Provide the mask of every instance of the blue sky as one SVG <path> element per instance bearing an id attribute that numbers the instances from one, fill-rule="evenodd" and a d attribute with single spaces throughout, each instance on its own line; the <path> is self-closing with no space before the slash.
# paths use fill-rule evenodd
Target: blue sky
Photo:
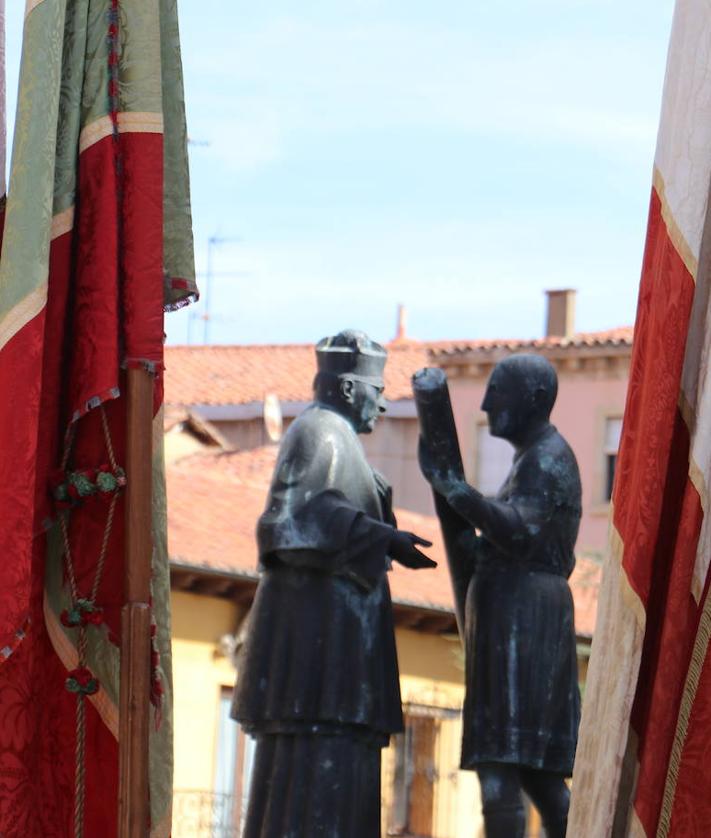
<path id="1" fill-rule="evenodd" d="M 673 0 L 448 0 L 345 0 L 251 3 L 240 0 L 182 0 L 180 7 L 189 133 L 197 268 L 204 289 L 209 237 L 222 239 L 212 249 L 210 342 L 308 342 L 347 326 L 363 328 L 382 341 L 393 336 L 397 303 L 407 305 L 410 335 L 424 339 L 536 336 L 543 330 L 545 288 L 578 288 L 577 326 L 588 331 L 633 322 Z M 203 342 L 201 305 L 166 317 L 170 342 Z M 22 2 L 10 0 L 8 11 L 8 70 L 10 107 L 13 101 Z"/>

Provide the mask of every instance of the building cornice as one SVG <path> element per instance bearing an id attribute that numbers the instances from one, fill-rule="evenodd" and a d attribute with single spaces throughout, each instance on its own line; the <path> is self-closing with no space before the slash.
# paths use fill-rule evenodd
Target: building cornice
<path id="1" fill-rule="evenodd" d="M 462 348 L 445 352 L 432 353 L 432 361 L 444 369 L 450 379 L 463 378 L 474 379 L 487 378 L 495 364 L 513 354 L 530 352 L 544 356 L 551 362 L 560 376 L 572 375 L 577 377 L 602 378 L 628 378 L 632 347 L 630 342 L 608 343 L 597 345 L 563 344 L 551 346 L 542 345 L 538 342 L 532 341 L 528 343 Z"/>

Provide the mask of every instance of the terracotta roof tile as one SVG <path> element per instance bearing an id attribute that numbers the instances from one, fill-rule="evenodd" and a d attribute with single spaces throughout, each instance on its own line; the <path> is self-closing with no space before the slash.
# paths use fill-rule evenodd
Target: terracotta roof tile
<path id="1" fill-rule="evenodd" d="M 261 402 L 268 393 L 275 393 L 281 401 L 308 402 L 312 397 L 312 384 L 315 373 L 314 345 L 309 344 L 239 345 L 169 346 L 165 348 L 165 405 L 234 405 Z M 385 371 L 386 397 L 393 401 L 411 398 L 410 376 L 419 369 L 465 353 L 503 349 L 509 350 L 632 345 L 632 327 L 621 327 L 601 332 L 579 333 L 570 338 L 549 338 L 530 340 L 513 340 L 443 341 L 423 342 L 407 339 L 395 340 L 388 345 L 389 356 Z"/>
<path id="2" fill-rule="evenodd" d="M 487 352 L 501 349 L 515 351 L 526 349 L 542 350 L 541 349 L 632 346 L 633 326 L 623 326 L 603 331 L 577 333 L 569 337 L 561 337 L 557 336 L 533 339 L 500 339 L 465 341 L 451 341 L 448 346 L 432 349 L 432 357 L 434 361 L 444 360 L 448 357 L 475 352 Z"/>
<path id="3" fill-rule="evenodd" d="M 165 352 L 165 404 L 207 405 L 244 404 L 263 401 L 266 394 L 275 392 L 281 401 L 308 401 L 311 397 L 311 386 L 315 371 L 313 346 L 302 344 L 298 345 L 252 346 L 245 345 L 225 346 L 169 346 Z"/>
<path id="4" fill-rule="evenodd" d="M 262 511 L 277 452 L 277 445 L 252 450 L 227 453 L 202 453 L 185 458 L 167 468 L 169 550 L 172 561 L 193 567 L 257 577 L 257 554 L 254 534 L 257 520 Z M 437 609 L 452 610 L 452 595 L 443 544 L 437 518 L 399 509 L 396 513 L 400 527 L 415 532 L 434 543 L 427 553 L 439 563 L 435 570 L 413 571 L 396 564 L 389 578 L 394 601 Z M 581 559 L 571 580 L 576 608 L 576 625 L 579 634 L 591 635 L 594 629 L 601 567 L 591 560 Z"/>
<path id="5" fill-rule="evenodd" d="M 268 346 L 167 346 L 165 352 L 165 403 L 169 405 L 232 405 L 263 401 L 266 393 L 275 393 L 282 402 L 308 402 L 313 398 L 312 386 L 316 369 L 313 344 L 293 344 Z M 428 349 L 450 344 L 437 344 L 406 342 L 388 347 L 388 361 L 385 367 L 385 396 L 392 401 L 411 398 L 410 378 L 412 374 L 429 363 Z"/>
<path id="6" fill-rule="evenodd" d="M 267 393 L 275 393 L 281 401 L 308 402 L 312 397 L 312 385 L 316 370 L 314 346 L 309 344 L 287 345 L 175 346 L 167 346 L 165 352 L 165 404 L 170 405 L 210 405 L 245 404 L 262 401 Z M 386 397 L 393 401 L 412 397 L 410 379 L 414 372 L 428 364 L 430 350 L 444 349 L 451 346 L 451 342 L 433 342 L 399 341 L 388 345 L 388 359 L 385 370 Z"/>

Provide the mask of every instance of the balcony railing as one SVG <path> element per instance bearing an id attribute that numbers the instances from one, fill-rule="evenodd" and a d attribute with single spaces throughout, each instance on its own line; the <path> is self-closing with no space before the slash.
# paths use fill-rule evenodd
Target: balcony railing
<path id="1" fill-rule="evenodd" d="M 241 819 L 240 803 L 234 795 L 212 793 L 198 790 L 175 790 L 173 801 L 173 838 L 241 838 Z"/>

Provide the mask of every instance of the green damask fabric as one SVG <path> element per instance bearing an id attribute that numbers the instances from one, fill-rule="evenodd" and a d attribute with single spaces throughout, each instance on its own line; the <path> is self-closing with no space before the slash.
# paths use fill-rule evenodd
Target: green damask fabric
<path id="1" fill-rule="evenodd" d="M 154 420 L 153 431 L 153 494 L 152 527 L 154 550 L 152 565 L 152 587 L 153 609 L 157 624 L 157 644 L 160 657 L 160 676 L 164 691 L 163 700 L 164 710 L 160 726 L 150 730 L 149 769 L 151 800 L 151 822 L 156 828 L 170 817 L 172 804 L 173 760 L 173 700 L 170 601 L 170 577 L 167 538 L 167 501 L 166 497 L 163 431 L 163 410 L 161 409 Z"/>
<path id="2" fill-rule="evenodd" d="M 119 31 L 121 36 L 120 89 L 120 112 L 132 112 L 162 113 L 161 25 L 158 0 L 121 0 L 119 7 Z"/>
<path id="3" fill-rule="evenodd" d="M 53 190 L 58 111 L 59 107 L 66 0 L 44 0 L 26 17 L 24 38 L 25 48 L 19 84 L 18 106 L 12 152 L 12 162 L 3 243 L 3 257 L 0 263 L 0 325 L 3 341 L 9 337 L 1 327 L 3 317 L 30 295 L 40 290 L 47 282 L 51 220 L 53 213 Z"/>
<path id="4" fill-rule="evenodd" d="M 164 159 L 165 182 L 164 187 L 164 259 L 166 278 L 182 278 L 186 284 L 184 288 L 173 288 L 170 283 L 166 283 L 165 300 L 167 309 L 178 307 L 197 295 L 195 276 L 192 222 L 190 206 L 190 186 L 188 170 L 187 136 L 183 79 L 176 0 L 160 0 L 161 38 L 161 49 L 163 73 Z"/>
<path id="5" fill-rule="evenodd" d="M 77 152 L 82 122 L 82 100 L 98 93 L 97 85 L 88 82 L 84 64 L 87 47 L 88 32 L 87 19 L 90 0 L 75 0 L 67 4 L 62 62 L 62 77 L 56 133 L 53 215 L 57 215 L 74 206 L 77 186 Z M 107 46 L 105 34 L 103 62 L 106 67 Z M 106 99 L 105 89 L 102 97 Z"/>
<path id="6" fill-rule="evenodd" d="M 110 114 L 107 90 L 108 41 L 107 36 L 109 0 L 43 0 L 29 12 L 25 24 L 24 45 L 4 236 L 5 251 L 0 270 L 0 319 L 46 284 L 52 217 L 72 208 L 75 201 L 80 132 Z M 121 0 L 119 7 L 120 56 L 119 75 L 119 112 L 162 116 L 164 128 L 164 241 L 165 307 L 170 310 L 197 298 L 194 262 L 186 128 L 176 0 Z"/>

